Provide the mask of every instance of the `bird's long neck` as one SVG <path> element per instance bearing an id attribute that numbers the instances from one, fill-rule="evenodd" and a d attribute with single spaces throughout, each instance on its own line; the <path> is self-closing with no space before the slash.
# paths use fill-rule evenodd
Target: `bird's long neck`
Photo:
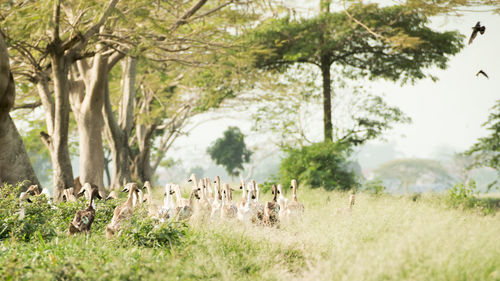
<path id="1" fill-rule="evenodd" d="M 129 207 L 133 206 L 134 194 L 135 190 L 131 188 L 129 192 L 128 198 L 126 202 L 126 205 L 131 206 Z"/>
<path id="2" fill-rule="evenodd" d="M 174 191 L 175 193 L 176 199 L 178 203 L 180 202 L 182 198 L 181 193 L 180 187 L 178 186 L 176 186 Z"/>
<path id="3" fill-rule="evenodd" d="M 89 199 L 89 200 L 88 204 L 87 209 L 91 209 L 89 208 L 95 209 L 95 203 L 94 201 L 95 193 L 92 193 Z"/>
<path id="4" fill-rule="evenodd" d="M 193 189 L 190 194 L 189 200 L 190 206 L 193 206 L 193 204 L 195 197 L 196 189 Z"/>
<path id="5" fill-rule="evenodd" d="M 151 188 L 148 184 L 146 187 L 148 196 L 148 204 L 151 204 L 152 202 L 151 203 L 152 199 L 152 195 Z"/>
<path id="6" fill-rule="evenodd" d="M 244 200 L 247 196 L 246 195 L 246 188 L 244 183 L 241 183 L 242 189 L 242 197 Z"/>

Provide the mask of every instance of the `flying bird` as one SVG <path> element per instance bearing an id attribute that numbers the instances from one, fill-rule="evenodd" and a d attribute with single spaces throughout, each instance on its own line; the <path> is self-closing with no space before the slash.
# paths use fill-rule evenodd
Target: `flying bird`
<path id="1" fill-rule="evenodd" d="M 482 70 L 481 70 L 475 75 L 478 76 L 480 74 L 484 75 L 485 77 L 489 79 L 488 75 Z"/>
<path id="2" fill-rule="evenodd" d="M 480 34 L 484 34 L 486 28 L 484 27 L 486 26 L 481 26 L 480 22 L 478 21 L 474 27 L 472 27 L 473 31 L 469 40 L 469 43 L 467 44 L 471 44 L 477 35 L 478 32 L 480 32 Z"/>

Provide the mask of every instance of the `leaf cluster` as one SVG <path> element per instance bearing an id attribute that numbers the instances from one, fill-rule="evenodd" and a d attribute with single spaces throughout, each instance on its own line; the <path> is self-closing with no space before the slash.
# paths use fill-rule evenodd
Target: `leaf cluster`
<path id="1" fill-rule="evenodd" d="M 500 100 L 498 100 L 493 108 L 487 120 L 483 125 L 489 131 L 489 135 L 485 137 L 479 138 L 477 142 L 463 154 L 473 157 L 473 161 L 472 167 L 479 167 L 484 166 L 492 168 L 500 172 Z"/>
<path id="2" fill-rule="evenodd" d="M 354 172 L 349 169 L 350 164 L 348 158 L 351 151 L 349 146 L 341 143 L 325 142 L 321 142 L 302 147 L 297 149 L 293 148 L 286 150 L 287 156 L 282 160 L 280 170 L 280 182 L 287 187 L 292 179 L 296 179 L 301 183 L 316 188 L 323 187 L 327 190 L 348 190 L 358 185 L 357 178 Z"/>
<path id="3" fill-rule="evenodd" d="M 236 176 L 239 174 L 239 170 L 243 170 L 243 164 L 249 162 L 252 152 L 246 148 L 243 134 L 238 127 L 229 127 L 224 133 L 223 137 L 217 139 L 211 146 L 207 148 L 207 152 L 217 165 L 222 165 L 230 175 Z"/>
<path id="4" fill-rule="evenodd" d="M 272 19 L 264 22 L 255 29 L 249 36 L 249 40 L 262 48 L 253 53 L 255 66 L 264 69 L 274 69 L 282 71 L 295 63 L 309 63 L 328 69 L 333 64 L 343 67 L 342 75 L 350 78 L 367 77 L 371 79 L 381 78 L 404 83 L 427 77 L 424 69 L 433 66 L 443 69 L 447 66 L 448 56 L 458 53 L 464 45 L 462 41 L 463 36 L 456 32 L 436 32 L 426 26 L 428 18 L 403 6 L 394 6 L 380 7 L 376 4 L 354 4 L 346 10 L 352 17 L 361 21 L 372 31 L 379 36 L 375 36 L 364 27 L 353 21 L 347 14 L 342 12 L 324 13 L 319 16 L 311 18 L 305 18 L 294 21 L 287 17 L 279 19 Z"/>

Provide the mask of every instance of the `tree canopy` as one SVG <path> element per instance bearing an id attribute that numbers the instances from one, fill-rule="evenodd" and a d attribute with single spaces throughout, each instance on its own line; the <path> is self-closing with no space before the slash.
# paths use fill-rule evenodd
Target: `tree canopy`
<path id="1" fill-rule="evenodd" d="M 376 4 L 354 4 L 344 12 L 323 13 L 316 17 L 293 20 L 288 17 L 268 20 L 259 25 L 249 37 L 261 49 L 253 52 L 254 66 L 261 69 L 283 71 L 294 65 L 303 63 L 315 65 L 321 70 L 323 80 L 324 140 L 332 140 L 331 91 L 331 71 L 332 65 L 339 76 L 349 79 L 358 79 L 364 77 L 371 79 L 381 78 L 404 83 L 427 77 L 436 78 L 424 70 L 434 66 L 442 69 L 446 68 L 449 56 L 458 53 L 464 45 L 462 35 L 454 31 L 438 32 L 428 28 L 429 18 L 404 6 L 394 6 L 380 7 Z M 355 18 L 363 19 L 363 26 L 354 20 Z"/>
<path id="2" fill-rule="evenodd" d="M 478 139 L 478 141 L 469 149 L 464 154 L 473 156 L 473 167 L 479 167 L 484 166 L 489 167 L 494 169 L 500 173 L 500 100 L 498 100 L 492 110 L 487 121 L 482 125 L 489 131 L 489 135 Z"/>
<path id="3" fill-rule="evenodd" d="M 245 143 L 243 134 L 238 127 L 229 127 L 224 133 L 223 137 L 216 140 L 207 150 L 207 152 L 217 165 L 223 165 L 230 176 L 237 176 L 243 168 L 243 164 L 249 162 L 252 152 L 248 150 Z"/>

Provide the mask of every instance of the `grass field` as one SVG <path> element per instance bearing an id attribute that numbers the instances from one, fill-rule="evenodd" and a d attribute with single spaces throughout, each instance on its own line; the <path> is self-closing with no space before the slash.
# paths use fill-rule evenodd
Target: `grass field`
<path id="1" fill-rule="evenodd" d="M 83 235 L 67 238 L 61 233 L 51 239 L 33 239 L 28 243 L 13 238 L 4 240 L 0 246 L 0 280 L 177 280 L 427 280 L 500 280 L 500 216 L 493 214 L 485 216 L 474 210 L 461 210 L 448 207 L 443 199 L 435 195 L 426 195 L 416 198 L 384 195 L 376 196 L 358 193 L 352 213 L 338 214 L 334 209 L 347 206 L 347 193 L 302 189 L 299 193 L 299 198 L 307 209 L 302 219 L 281 223 L 280 229 L 250 225 L 243 225 L 235 221 L 202 221 L 192 222 L 185 228 L 179 241 L 168 246 L 158 247 L 145 247 L 121 238 L 106 241 L 103 231 L 94 232 L 89 239 Z"/>

